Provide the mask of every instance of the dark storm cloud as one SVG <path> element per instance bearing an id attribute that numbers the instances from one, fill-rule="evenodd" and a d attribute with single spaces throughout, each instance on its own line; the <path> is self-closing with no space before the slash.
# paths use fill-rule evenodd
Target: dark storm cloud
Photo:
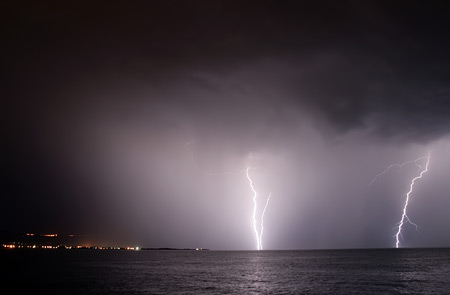
<path id="1" fill-rule="evenodd" d="M 1 49 L 2 96 L 7 98 L 4 119 L 8 142 L 5 148 L 8 169 L 5 190 L 9 199 L 4 207 L 3 221 L 16 217 L 24 221 L 14 227 L 21 230 L 33 219 L 36 228 L 53 228 L 56 220 L 67 230 L 85 231 L 87 224 L 114 232 L 113 221 L 117 219 L 125 231 L 149 232 L 161 243 L 178 242 L 165 236 L 165 228 L 187 239 L 213 242 L 194 229 L 199 228 L 215 237 L 217 247 L 227 243 L 226 235 L 215 236 L 216 228 L 237 236 L 247 237 L 246 229 L 236 232 L 248 220 L 230 217 L 234 211 L 246 214 L 245 207 L 236 206 L 247 183 L 240 178 L 215 179 L 201 172 L 238 171 L 249 164 L 265 166 L 278 179 L 260 181 L 260 187 L 272 185 L 278 196 L 272 205 L 279 218 L 271 223 L 287 229 L 276 232 L 281 242 L 276 247 L 295 244 L 304 247 L 320 247 L 330 231 L 339 233 L 335 219 L 349 225 L 348 233 L 356 237 L 358 216 L 347 213 L 348 204 L 360 202 L 361 189 L 342 185 L 355 181 L 343 175 L 351 175 L 363 182 L 380 168 L 360 173 L 365 168 L 353 163 L 353 157 L 364 160 L 366 155 L 358 149 L 366 141 L 388 147 L 375 156 L 383 158 L 391 150 L 403 160 L 423 152 L 413 144 L 430 143 L 448 135 L 450 126 L 449 31 L 448 9 L 443 6 L 412 1 L 391 3 L 350 1 L 160 1 L 124 3 L 110 2 L 10 2 L 2 3 L 1 16 L 3 45 Z M 301 242 L 290 230 L 298 226 L 308 238 Z M 406 153 L 390 147 L 409 143 Z M 339 137 L 343 146 L 324 147 Z M 317 220 L 316 211 L 327 215 Z M 370 157 L 365 167 L 374 165 Z M 305 207 L 303 196 L 310 196 Z"/>
<path id="2" fill-rule="evenodd" d="M 95 83 L 95 87 L 104 84 L 129 84 L 128 88 L 148 86 L 159 89 L 178 87 L 179 83 L 191 83 L 190 93 L 183 97 L 176 95 L 174 103 L 190 105 L 195 108 L 202 107 L 197 91 L 208 92 L 216 98 L 222 89 L 194 75 L 197 71 L 227 77 L 267 60 L 283 65 L 267 75 L 271 68 L 260 68 L 261 73 L 254 72 L 257 81 L 259 75 L 276 81 L 281 76 L 283 81 L 270 86 L 282 89 L 292 99 L 287 102 L 279 97 L 273 99 L 299 109 L 309 107 L 315 110 L 339 131 L 372 127 L 373 131 L 383 136 L 394 136 L 400 133 L 413 140 L 427 140 L 447 133 L 448 117 L 445 111 L 449 105 L 449 43 L 445 38 L 450 32 L 445 8 L 425 6 L 418 2 L 390 4 L 376 3 L 361 4 L 357 1 L 308 3 L 290 2 L 202 2 L 175 2 L 122 4 L 100 3 L 86 5 L 75 2 L 62 5 L 44 4 L 13 5 L 6 13 L 6 70 L 18 87 L 25 78 L 36 84 L 33 94 L 62 87 L 65 91 Z M 219 103 L 230 98 L 218 97 Z M 235 107 L 227 113 L 234 115 Z"/>

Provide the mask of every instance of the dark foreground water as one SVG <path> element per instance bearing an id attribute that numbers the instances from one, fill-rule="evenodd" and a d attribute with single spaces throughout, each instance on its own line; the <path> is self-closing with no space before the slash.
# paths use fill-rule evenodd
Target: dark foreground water
<path id="1" fill-rule="evenodd" d="M 385 249 L 381 250 L 329 250 L 307 251 L 120 251 L 71 250 L 0 251 L 2 290 L 12 294 L 450 294 L 450 249 Z"/>

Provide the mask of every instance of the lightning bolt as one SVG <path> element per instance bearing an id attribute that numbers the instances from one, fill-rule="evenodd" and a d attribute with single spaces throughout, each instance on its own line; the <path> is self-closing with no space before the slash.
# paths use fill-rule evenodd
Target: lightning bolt
<path id="1" fill-rule="evenodd" d="M 251 224 L 255 235 L 256 241 L 256 246 L 257 250 L 263 250 L 262 237 L 264 229 L 263 224 L 264 216 L 269 203 L 269 201 L 271 197 L 271 192 L 269 195 L 267 199 L 263 210 L 261 215 L 260 230 L 259 232 L 258 230 L 257 219 L 256 220 L 257 208 L 257 200 L 258 194 L 253 185 L 253 182 L 250 176 L 250 175 L 249 171 L 251 167 L 247 167 L 246 172 L 246 176 L 249 182 L 250 187 L 253 193 L 253 212 L 251 220 L 252 220 Z"/>
<path id="2" fill-rule="evenodd" d="M 254 233 L 255 233 L 257 246 L 257 250 L 260 250 L 260 235 L 258 234 L 256 218 L 257 206 L 257 193 L 255 189 L 254 190 L 253 182 L 249 175 L 249 171 L 250 167 L 247 167 L 246 172 L 246 176 L 249 182 L 250 187 L 253 193 L 253 203 L 254 205 L 252 217 L 252 225 Z"/>
<path id="3" fill-rule="evenodd" d="M 428 166 L 430 161 L 431 153 L 431 151 L 426 158 L 426 162 L 425 167 L 420 173 L 419 175 L 412 179 L 411 183 L 410 184 L 410 188 L 406 195 L 406 199 L 402 212 L 402 216 L 398 226 L 397 232 L 395 236 L 396 240 L 396 248 L 399 248 L 400 244 L 400 238 L 403 225 L 405 221 L 410 223 L 417 227 L 417 225 L 411 222 L 408 216 L 407 215 L 407 209 L 409 202 L 411 193 L 413 192 L 414 186 L 417 180 L 422 178 L 424 174 L 428 171 Z"/>
<path id="4" fill-rule="evenodd" d="M 260 230 L 258 230 L 258 224 L 257 220 L 258 206 L 257 200 L 258 198 L 258 194 L 253 184 L 253 180 L 250 176 L 250 172 L 251 166 L 249 166 L 245 169 L 237 172 L 217 172 L 205 171 L 197 165 L 193 151 L 191 149 L 191 159 L 193 164 L 195 168 L 203 174 L 208 175 L 234 175 L 246 173 L 246 176 L 253 194 L 252 201 L 253 199 L 253 210 L 251 218 L 251 223 L 253 231 L 255 235 L 256 242 L 256 246 L 257 250 L 263 250 L 263 245 L 262 240 L 264 229 L 264 216 L 268 207 L 269 203 L 272 193 L 269 194 L 264 207 L 261 214 L 260 221 Z M 185 148 L 197 143 L 197 141 L 189 141 L 184 144 Z"/>
<path id="5" fill-rule="evenodd" d="M 399 170 L 400 171 L 404 166 L 408 164 L 415 163 L 418 168 L 421 168 L 421 166 L 417 164 L 417 162 L 426 158 L 427 157 L 421 157 L 414 160 L 409 161 L 399 164 L 393 164 L 389 166 L 383 171 L 376 175 L 373 179 L 369 184 L 369 186 L 371 186 L 375 183 L 378 178 L 379 177 L 380 177 L 391 170 L 392 168 L 397 167 Z"/>
<path id="6" fill-rule="evenodd" d="M 400 244 L 400 238 L 402 235 L 403 224 L 408 223 L 412 225 L 418 230 L 418 225 L 411 221 L 407 214 L 407 209 L 410 199 L 412 193 L 414 189 L 414 186 L 417 180 L 422 178 L 424 174 L 428 171 L 428 168 L 431 156 L 431 150 L 426 157 L 420 157 L 414 160 L 409 161 L 399 164 L 393 164 L 389 166 L 384 170 L 380 173 L 375 176 L 373 180 L 369 184 L 370 187 L 379 177 L 385 174 L 393 168 L 396 167 L 400 170 L 406 165 L 414 163 L 418 168 L 420 172 L 418 176 L 414 177 L 411 181 L 409 189 L 406 195 L 406 199 L 402 210 L 402 214 L 401 219 L 397 224 L 397 231 L 395 235 L 396 244 L 396 248 L 399 248 Z M 419 162 L 424 160 L 426 160 L 425 168 Z"/>

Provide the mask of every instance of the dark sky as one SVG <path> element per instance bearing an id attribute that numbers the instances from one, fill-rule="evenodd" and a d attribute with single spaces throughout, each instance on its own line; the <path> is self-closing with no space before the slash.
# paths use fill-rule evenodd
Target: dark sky
<path id="1" fill-rule="evenodd" d="M 0 5 L 1 37 L 1 89 L 3 117 L 1 231 L 81 234 L 89 236 L 92 242 L 116 244 L 131 243 L 152 247 L 204 247 L 216 249 L 255 249 L 255 236 L 251 228 L 252 192 L 244 171 L 248 166 L 258 195 L 258 211 L 270 191 L 272 195 L 264 220 L 264 247 L 268 249 L 391 247 L 395 245 L 394 234 L 411 180 L 420 172 L 414 164 L 391 170 L 369 187 L 370 180 L 391 164 L 406 162 L 432 153 L 428 172 L 415 185 L 408 210 L 408 217 L 420 227 L 418 233 L 411 224 L 405 224 L 402 247 L 450 246 L 450 184 L 448 180 L 450 160 L 450 11 L 443 1 L 137 1 L 28 1 L 3 1 Z"/>

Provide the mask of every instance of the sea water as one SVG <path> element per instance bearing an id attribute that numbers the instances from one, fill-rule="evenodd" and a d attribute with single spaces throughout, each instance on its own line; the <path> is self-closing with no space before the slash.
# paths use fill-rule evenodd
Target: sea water
<path id="1" fill-rule="evenodd" d="M 450 294 L 450 249 L 374 249 L 372 250 L 321 250 L 299 251 L 149 251 L 91 250 L 10 250 L 0 251 L 2 289 L 10 294 Z"/>

